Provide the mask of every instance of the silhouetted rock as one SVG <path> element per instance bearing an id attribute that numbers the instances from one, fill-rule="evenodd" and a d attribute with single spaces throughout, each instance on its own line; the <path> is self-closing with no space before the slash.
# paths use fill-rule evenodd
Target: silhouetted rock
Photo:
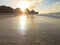
<path id="1" fill-rule="evenodd" d="M 27 8 L 26 7 L 25 14 L 38 14 L 38 12 L 37 12 L 33 10 L 31 10 L 31 11 Z"/>
<path id="2" fill-rule="evenodd" d="M 0 7 L 0 14 L 3 14 L 7 13 L 5 14 L 13 13 L 18 14 L 22 14 L 24 12 L 20 9 L 22 8 L 18 8 L 14 9 L 8 6 L 3 6 L 5 5 L 1 6 Z M 33 10 L 31 10 L 31 11 L 27 8 L 26 7 L 25 14 L 38 14 L 38 12 L 36 12 Z"/>
<path id="3" fill-rule="evenodd" d="M 37 14 L 39 13 L 33 10 L 29 12 L 31 13 L 29 14 Z"/>
<path id="4" fill-rule="evenodd" d="M 26 7 L 25 14 L 30 14 L 30 10 L 27 8 Z"/>
<path id="5" fill-rule="evenodd" d="M 38 12 L 35 12 L 35 14 L 38 14 Z"/>
<path id="6" fill-rule="evenodd" d="M 34 14 L 35 14 L 35 11 L 33 10 L 29 13 Z"/>
<path id="7" fill-rule="evenodd" d="M 23 13 L 21 9 L 19 8 L 17 8 L 15 9 L 18 14 L 22 14 Z"/>
<path id="8" fill-rule="evenodd" d="M 10 7 L 6 6 L 0 6 L 0 13 L 13 13 L 14 11 L 14 9 Z"/>

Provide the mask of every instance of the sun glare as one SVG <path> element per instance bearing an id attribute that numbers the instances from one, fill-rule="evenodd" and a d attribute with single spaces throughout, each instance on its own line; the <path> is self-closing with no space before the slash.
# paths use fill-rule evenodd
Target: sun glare
<path id="1" fill-rule="evenodd" d="M 25 10 L 25 9 L 29 7 L 30 5 L 31 7 L 31 3 L 26 1 L 21 1 L 18 5 L 18 7 L 22 9 L 23 13 Z"/>

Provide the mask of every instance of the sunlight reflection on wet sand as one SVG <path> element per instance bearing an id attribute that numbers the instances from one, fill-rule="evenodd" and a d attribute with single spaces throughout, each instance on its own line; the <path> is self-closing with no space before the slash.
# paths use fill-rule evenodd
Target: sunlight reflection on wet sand
<path id="1" fill-rule="evenodd" d="M 19 23 L 20 21 L 19 26 L 20 28 L 19 29 L 21 34 L 24 35 L 25 34 L 26 26 L 26 16 L 25 15 L 21 15 L 20 18 L 20 19 Z"/>
<path id="2" fill-rule="evenodd" d="M 26 21 L 26 16 L 21 16 L 20 19 L 21 30 L 25 29 Z"/>

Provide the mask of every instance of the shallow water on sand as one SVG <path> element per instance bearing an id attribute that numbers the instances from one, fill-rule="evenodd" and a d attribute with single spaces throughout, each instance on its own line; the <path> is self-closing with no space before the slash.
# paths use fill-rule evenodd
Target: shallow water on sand
<path id="1" fill-rule="evenodd" d="M 60 45 L 60 18 L 56 18 L 43 16 L 31 15 L 23 15 L 19 16 L 7 17 L 3 16 L 3 18 L 0 18 L 0 45 Z"/>

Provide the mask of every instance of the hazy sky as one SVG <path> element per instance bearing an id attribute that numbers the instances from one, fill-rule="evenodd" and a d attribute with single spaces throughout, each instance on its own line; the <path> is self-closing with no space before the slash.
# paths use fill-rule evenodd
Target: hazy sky
<path id="1" fill-rule="evenodd" d="M 39 12 L 42 13 L 47 13 L 56 12 L 60 12 L 60 0 L 23 0 L 24 1 L 32 2 L 32 4 L 29 9 L 34 9 L 34 10 Z M 22 0 L 0 0 L 0 5 L 5 5 L 10 6 L 14 8 L 16 7 L 18 3 L 22 1 Z"/>

